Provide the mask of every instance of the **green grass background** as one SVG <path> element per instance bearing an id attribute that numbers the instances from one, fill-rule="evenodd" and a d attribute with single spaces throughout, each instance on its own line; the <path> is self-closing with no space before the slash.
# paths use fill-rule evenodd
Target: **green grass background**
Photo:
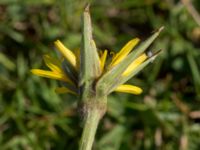
<path id="1" fill-rule="evenodd" d="M 92 0 L 91 2 L 91 13 L 93 24 L 94 37 L 99 49 L 107 49 L 117 52 L 126 42 L 134 37 L 138 37 L 144 40 L 156 29 L 165 25 L 165 29 L 150 48 L 150 50 L 157 50 L 162 49 L 163 51 L 159 57 L 129 82 L 141 87 L 145 90 L 142 95 L 138 96 L 128 94 L 114 93 L 109 96 L 107 113 L 101 122 L 96 136 L 96 140 L 94 144 L 94 150 L 200 150 L 200 68 L 200 28 L 180 1 L 176 0 Z M 77 150 L 82 128 L 81 120 L 76 110 L 77 103 L 78 99 L 70 95 L 58 95 L 54 93 L 54 89 L 58 86 L 58 82 L 42 78 L 35 76 L 30 73 L 31 68 L 45 68 L 42 55 L 48 53 L 56 57 L 55 47 L 53 45 L 54 40 L 59 39 L 70 49 L 80 48 L 81 28 L 80 16 L 87 1 L 81 0 L 0 0 L 0 150 Z M 200 13 L 200 2 L 197 0 L 192 0 L 193 5 Z"/>

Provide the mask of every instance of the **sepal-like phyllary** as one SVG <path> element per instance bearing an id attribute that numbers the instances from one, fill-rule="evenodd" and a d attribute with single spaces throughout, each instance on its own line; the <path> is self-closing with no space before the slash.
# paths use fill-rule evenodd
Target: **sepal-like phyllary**
<path id="1" fill-rule="evenodd" d="M 86 82 L 97 79 L 100 75 L 101 70 L 100 69 L 100 65 L 99 56 L 97 50 L 96 45 L 93 39 L 92 34 L 92 30 L 91 19 L 89 13 L 89 6 L 87 6 L 83 14 L 82 20 L 83 20 L 82 36 L 82 40 L 80 54 L 80 83 L 81 85 L 85 83 Z"/>
<path id="2" fill-rule="evenodd" d="M 113 91 L 113 88 L 116 88 L 117 85 L 125 83 L 122 81 L 126 81 L 135 75 L 134 71 L 135 72 L 139 72 L 136 70 L 140 70 L 144 67 L 154 58 L 159 54 L 157 53 L 150 57 L 145 54 L 146 49 L 147 49 L 158 36 L 162 30 L 164 28 L 162 27 L 157 31 L 150 37 L 145 41 L 142 43 L 134 50 L 129 54 L 127 53 L 123 54 L 123 56 L 126 55 L 124 58 L 119 61 L 118 61 L 117 65 L 111 66 L 109 70 L 101 77 L 97 83 L 97 89 L 99 89 L 104 92 L 102 93 L 108 94 Z M 129 53 L 129 49 L 128 47 L 125 51 L 127 50 Z M 135 63 L 138 61 L 140 63 Z M 123 50 L 122 48 L 121 52 Z M 143 67 L 140 66 L 142 65 Z"/>

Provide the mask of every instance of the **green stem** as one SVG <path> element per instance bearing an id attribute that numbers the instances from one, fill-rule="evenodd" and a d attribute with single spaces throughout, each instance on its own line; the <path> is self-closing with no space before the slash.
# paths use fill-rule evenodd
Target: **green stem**
<path id="1" fill-rule="evenodd" d="M 93 101 L 89 101 L 92 103 L 87 104 L 85 108 L 86 113 L 84 125 L 80 143 L 79 150 L 91 150 L 95 137 L 96 132 L 99 122 L 104 114 L 105 114 L 106 108 L 106 98 L 102 99 L 100 100 L 102 101 L 97 101 L 93 99 Z"/>
<path id="2" fill-rule="evenodd" d="M 97 128 L 100 120 L 102 116 L 101 111 L 100 113 L 99 109 L 90 109 L 87 114 L 86 119 L 85 117 L 85 122 L 82 135 L 80 145 L 79 150 L 91 150 L 92 148 L 92 147 L 94 140 Z"/>

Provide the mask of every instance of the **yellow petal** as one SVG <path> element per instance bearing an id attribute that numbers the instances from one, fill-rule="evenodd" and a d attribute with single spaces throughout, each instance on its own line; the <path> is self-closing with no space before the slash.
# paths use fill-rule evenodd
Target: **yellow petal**
<path id="1" fill-rule="evenodd" d="M 76 68 L 76 57 L 72 51 L 71 51 L 67 48 L 58 40 L 54 42 L 55 45 L 59 51 L 60 51 L 67 61 L 69 61 L 70 64 L 75 68 Z"/>
<path id="2" fill-rule="evenodd" d="M 47 65 L 52 71 L 57 72 L 58 72 L 62 73 L 61 62 L 58 62 L 60 61 L 56 59 L 51 57 L 52 56 L 46 55 L 43 56 L 46 66 Z"/>
<path id="3" fill-rule="evenodd" d="M 76 95 L 78 94 L 73 91 L 65 87 L 57 87 L 55 90 L 55 92 L 59 94 L 70 93 Z"/>
<path id="4" fill-rule="evenodd" d="M 102 71 L 103 71 L 105 64 L 107 56 L 108 51 L 106 49 L 101 56 L 100 59 L 100 67 Z"/>
<path id="5" fill-rule="evenodd" d="M 66 78 L 65 74 L 56 72 L 49 71 L 38 69 L 31 69 L 31 72 L 36 75 L 43 77 L 54 79 L 64 81 L 71 83 L 71 81 L 67 76 Z"/>
<path id="6" fill-rule="evenodd" d="M 137 44 L 139 41 L 139 39 L 137 38 L 135 38 L 131 40 L 120 50 L 121 51 L 117 53 L 114 57 L 110 65 L 112 67 L 116 65 L 122 61 L 130 52 Z"/>
<path id="7" fill-rule="evenodd" d="M 134 68 L 135 69 L 149 57 L 144 53 L 141 55 L 130 64 L 127 68 L 122 75 L 123 76 L 128 76 L 133 70 L 134 72 Z"/>
<path id="8" fill-rule="evenodd" d="M 138 95 L 142 93 L 142 89 L 139 87 L 131 85 L 129 85 L 123 84 L 125 85 L 121 85 L 116 88 L 115 91 L 118 92 L 128 93 Z"/>

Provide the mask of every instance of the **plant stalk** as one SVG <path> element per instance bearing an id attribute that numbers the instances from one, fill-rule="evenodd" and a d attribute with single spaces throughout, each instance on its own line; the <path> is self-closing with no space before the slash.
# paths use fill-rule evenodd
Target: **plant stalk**
<path id="1" fill-rule="evenodd" d="M 99 122 L 104 115 L 106 111 L 106 107 L 107 99 L 106 97 L 102 98 L 100 100 L 94 99 L 88 103 L 85 104 L 85 106 L 84 110 L 86 111 L 85 117 L 83 130 L 80 142 L 79 149 L 80 150 L 91 150 L 92 148 L 93 143 L 95 138 L 95 136 Z"/>

